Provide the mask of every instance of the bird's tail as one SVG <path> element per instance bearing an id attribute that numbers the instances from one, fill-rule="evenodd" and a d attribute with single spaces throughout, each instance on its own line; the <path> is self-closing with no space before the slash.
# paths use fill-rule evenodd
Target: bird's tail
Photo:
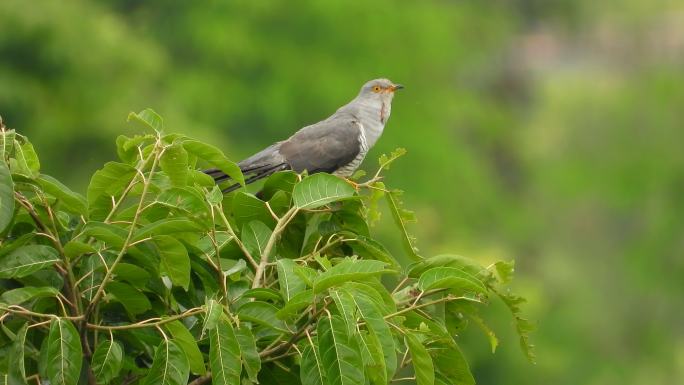
<path id="1" fill-rule="evenodd" d="M 278 171 L 285 170 L 290 168 L 284 158 L 279 152 L 280 143 L 277 143 L 238 163 L 239 166 L 245 178 L 245 184 L 249 184 L 266 177 Z M 203 171 L 212 177 L 217 184 L 226 182 L 231 180 L 230 176 L 218 169 L 210 169 Z M 240 183 L 234 183 L 221 190 L 225 193 L 233 191 L 240 187 Z"/>

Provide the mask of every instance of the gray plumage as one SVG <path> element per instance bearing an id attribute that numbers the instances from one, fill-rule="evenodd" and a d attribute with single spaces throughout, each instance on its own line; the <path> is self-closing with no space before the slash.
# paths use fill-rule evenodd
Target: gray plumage
<path id="1" fill-rule="evenodd" d="M 276 143 L 238 163 L 248 183 L 264 178 L 278 171 L 290 169 L 299 172 L 308 171 L 308 173 L 326 172 L 345 177 L 351 176 L 361 163 L 367 153 L 379 138 L 390 115 L 394 91 L 404 87 L 385 79 L 375 79 L 364 84 L 356 98 L 336 111 L 332 116 L 318 123 L 302 128 L 286 140 Z M 205 170 L 218 183 L 231 179 L 226 174 L 217 169 Z M 222 191 L 229 192 L 239 188 L 239 184 L 232 184 Z"/>

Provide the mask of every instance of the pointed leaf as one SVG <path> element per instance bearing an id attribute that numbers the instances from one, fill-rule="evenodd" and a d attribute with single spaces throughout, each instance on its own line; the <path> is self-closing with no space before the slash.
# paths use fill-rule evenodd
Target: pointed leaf
<path id="1" fill-rule="evenodd" d="M 286 319 L 293 316 L 297 315 L 299 311 L 305 308 L 313 303 L 314 299 L 314 295 L 312 290 L 306 290 L 296 294 L 281 308 L 280 308 L 276 314 L 277 318 L 282 319 Z"/>
<path id="2" fill-rule="evenodd" d="M 325 369 L 321 360 L 320 354 L 317 346 L 307 345 L 302 354 L 302 357 L 300 365 L 300 376 L 302 385 L 326 385 L 325 373 Z"/>
<path id="3" fill-rule="evenodd" d="M 55 287 L 27 287 L 29 286 L 15 289 L 4 292 L 0 297 L 0 302 L 10 305 L 18 305 L 35 298 L 56 296 L 59 292 Z"/>
<path id="4" fill-rule="evenodd" d="M 163 129 L 163 119 L 153 109 L 147 108 L 138 113 L 130 112 L 128 116 L 129 123 L 131 120 L 136 121 L 154 130 L 154 131 L 161 132 Z"/>
<path id="5" fill-rule="evenodd" d="M 144 226 L 135 233 L 133 237 L 133 241 L 137 241 L 155 235 L 167 235 L 185 232 L 199 232 L 203 231 L 203 227 L 191 220 L 183 218 L 173 218 L 171 219 L 163 219 Z"/>
<path id="6" fill-rule="evenodd" d="M 152 365 L 149 370 L 148 374 L 142 381 L 142 385 L 186 385 L 189 377 L 189 365 L 188 360 L 183 350 L 176 342 L 164 340 L 157 349 L 154 358 Z"/>
<path id="7" fill-rule="evenodd" d="M 245 247 L 254 258 L 261 256 L 272 232 L 264 223 L 254 220 L 244 225 L 242 229 L 241 239 Z"/>
<path id="8" fill-rule="evenodd" d="M 238 309 L 238 314 L 240 319 L 256 323 L 262 325 L 284 332 L 288 333 L 289 331 L 284 322 L 277 318 L 276 314 L 278 310 L 274 305 L 265 302 L 257 301 L 247 302 Z"/>
<path id="9" fill-rule="evenodd" d="M 136 175 L 136 169 L 127 164 L 114 162 L 107 162 L 103 168 L 95 172 L 90 181 L 87 191 L 87 200 L 92 220 L 103 220 L 112 208 L 111 196 L 118 196 Z"/>
<path id="10" fill-rule="evenodd" d="M 277 266 L 278 280 L 283 298 L 289 301 L 297 294 L 307 289 L 306 283 L 295 273 L 295 268 L 297 265 L 293 260 L 284 258 L 277 261 Z"/>
<path id="11" fill-rule="evenodd" d="M 198 141 L 190 140 L 183 142 L 183 147 L 190 153 L 205 161 L 212 166 L 222 171 L 238 183 L 244 186 L 244 177 L 240 169 L 237 164 L 231 161 L 224 155 L 222 151 L 215 147 Z"/>
<path id="12" fill-rule="evenodd" d="M 486 294 L 487 290 L 482 282 L 474 276 L 464 271 L 457 268 L 447 267 L 437 267 L 428 270 L 421 275 L 419 280 L 418 287 L 423 291 L 427 291 L 432 289 L 445 288 L 451 289 L 461 294 L 465 292 L 472 292 L 480 294 Z"/>
<path id="13" fill-rule="evenodd" d="M 390 271 L 385 269 L 386 263 L 380 261 L 368 260 L 360 260 L 346 259 L 318 276 L 314 281 L 314 292 L 318 293 L 330 287 L 352 280 L 362 280 L 366 278 L 379 275 Z"/>
<path id="14" fill-rule="evenodd" d="M 79 380 L 83 357 L 79 334 L 71 322 L 60 318 L 55 318 L 51 323 L 48 337 L 48 344 L 47 357 L 48 361 L 47 370 L 47 375 L 51 385 L 72 385 L 77 384 Z"/>
<path id="15" fill-rule="evenodd" d="M 347 326 L 347 332 L 351 337 L 356 331 L 357 322 L 356 317 L 356 306 L 353 298 L 348 291 L 336 290 L 330 290 L 330 296 L 334 302 L 340 315 L 341 315 Z"/>
<path id="16" fill-rule="evenodd" d="M 186 186 L 188 179 L 188 154 L 181 144 L 175 143 L 165 149 L 159 161 L 160 166 L 162 170 L 170 179 L 173 186 Z"/>
<path id="17" fill-rule="evenodd" d="M 219 321 L 216 328 L 210 331 L 210 351 L 209 356 L 213 385 L 240 385 L 241 363 L 241 358 L 240 347 L 235 334 L 233 327 L 229 321 L 222 317 Z"/>
<path id="18" fill-rule="evenodd" d="M 391 332 L 379 306 L 368 296 L 358 291 L 350 291 L 361 316 L 364 320 L 369 331 L 370 336 L 375 336 L 380 344 L 383 353 L 384 363 L 386 371 L 386 378 L 392 378 L 397 367 L 396 347 Z M 345 287 L 343 290 L 347 290 Z"/>
<path id="19" fill-rule="evenodd" d="M 59 261 L 59 256 L 56 250 L 51 247 L 43 245 L 28 245 L 17 248 L 6 255 L 0 258 L 0 278 L 22 278 L 44 268 L 52 265 Z"/>
<path id="20" fill-rule="evenodd" d="M 198 346 L 195 338 L 181 321 L 176 320 L 165 324 L 165 327 L 173 337 L 173 339 L 182 349 L 188 358 L 190 369 L 193 373 L 201 375 L 205 373 L 206 371 L 202 354 Z"/>
<path id="21" fill-rule="evenodd" d="M 415 244 L 415 238 L 408 232 L 407 225 L 410 222 L 416 221 L 412 212 L 405 210 L 402 206 L 402 202 L 400 198 L 402 191 L 398 190 L 394 190 L 385 194 L 386 199 L 391 213 L 395 223 L 400 230 L 401 231 L 403 244 L 408 257 L 412 260 L 417 261 L 421 260 L 423 258 L 418 254 L 418 250 Z"/>
<path id="22" fill-rule="evenodd" d="M 355 189 L 348 183 L 339 177 L 325 173 L 318 173 L 305 178 L 294 187 L 293 192 L 293 196 L 294 204 L 301 209 L 308 209 L 315 208 L 337 201 L 354 198 L 355 194 Z"/>
<path id="23" fill-rule="evenodd" d="M 321 356 L 321 360 L 326 371 L 327 384 L 334 385 L 364 385 L 365 383 L 362 358 L 355 340 L 347 334 L 344 320 L 338 316 L 324 317 L 319 321 L 317 329 L 318 337 L 318 345 Z"/>
<path id="24" fill-rule="evenodd" d="M 4 232 L 11 222 L 14 215 L 14 210 L 15 204 L 14 199 L 13 182 L 11 176 L 10 171 L 7 167 L 3 158 L 0 158 L 0 233 Z M 4 136 L 0 136 L 0 137 L 4 138 Z"/>
<path id="25" fill-rule="evenodd" d="M 408 332 L 405 335 L 407 345 L 411 354 L 417 385 L 434 385 L 435 376 L 433 364 L 432 360 L 426 349 L 414 333 Z"/>
<path id="26" fill-rule="evenodd" d="M 134 315 L 143 313 L 151 308 L 151 304 L 148 298 L 138 290 L 129 285 L 122 282 L 113 281 L 108 283 L 106 288 L 109 297 L 112 297 L 122 304 L 127 311 Z"/>
<path id="27" fill-rule="evenodd" d="M 208 300 L 205 306 L 205 316 L 201 334 L 201 338 L 203 338 L 206 332 L 213 330 L 217 325 L 221 316 L 223 313 L 223 309 L 221 305 L 217 301 L 212 299 L 213 300 Z"/>
<path id="28" fill-rule="evenodd" d="M 158 235 L 153 237 L 154 244 L 156 245 L 160 258 L 161 271 L 167 274 L 174 285 L 181 286 L 187 291 L 190 281 L 190 274 L 191 270 L 190 261 L 187 250 L 183 244 L 172 236 L 164 235 Z"/>
<path id="29" fill-rule="evenodd" d="M 62 208 L 74 214 L 87 215 L 88 208 L 86 200 L 83 196 L 73 191 L 57 180 L 49 175 L 41 174 L 37 180 L 44 192 L 56 198 L 60 203 Z"/>
<path id="30" fill-rule="evenodd" d="M 254 337 L 249 328 L 242 326 L 235 331 L 238 342 L 240 347 L 242 362 L 249 378 L 253 382 L 257 382 L 257 377 L 261 367 L 261 360 L 256 346 Z"/>
<path id="31" fill-rule="evenodd" d="M 456 343 L 451 342 L 431 345 L 430 353 L 433 359 L 434 366 L 437 372 L 445 377 L 454 384 L 461 385 L 475 385 L 475 381 L 465 358 Z"/>
<path id="32" fill-rule="evenodd" d="M 265 202 L 255 197 L 254 195 L 240 191 L 238 191 L 234 196 L 232 202 L 232 213 L 239 229 L 245 228 L 243 227 L 252 221 L 259 221 L 267 225 L 273 226 L 275 224 L 275 220 L 266 206 Z"/>
<path id="33" fill-rule="evenodd" d="M 116 377 L 117 377 L 122 367 L 123 361 L 123 350 L 120 344 L 115 341 L 108 340 L 99 344 L 93 353 L 91 367 L 93 374 L 94 374 L 98 384 L 106 384 Z"/>
<path id="34" fill-rule="evenodd" d="M 28 323 L 25 323 L 19 330 L 16 335 L 8 356 L 7 369 L 8 369 L 7 376 L 7 384 L 11 385 L 18 384 L 22 385 L 27 384 L 25 368 L 25 356 L 26 336 L 28 328 Z"/>

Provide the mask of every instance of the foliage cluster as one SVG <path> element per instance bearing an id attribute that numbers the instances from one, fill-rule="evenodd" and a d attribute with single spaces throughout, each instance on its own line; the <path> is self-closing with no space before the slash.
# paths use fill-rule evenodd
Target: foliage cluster
<path id="1" fill-rule="evenodd" d="M 329 174 L 301 175 L 287 171 L 270 176 L 257 195 L 239 192 L 224 196 L 211 178 L 196 169 L 200 166 L 218 167 L 242 183 L 240 169 L 215 147 L 178 134 L 164 134 L 162 119 L 150 109 L 129 116 L 151 133 L 117 139 L 118 162 L 109 162 L 92 176 L 85 198 L 41 171 L 39 159 L 27 138 L 3 127 L 0 140 L 0 384 L 24 384 L 48 380 L 51 385 L 96 384 L 283 384 L 386 384 L 392 380 L 411 379 L 422 385 L 475 383 L 455 338 L 469 322 L 484 330 L 494 351 L 499 341 L 477 312 L 493 297 L 499 297 L 512 311 L 524 351 L 533 359 L 527 335 L 531 324 L 520 316 L 519 299 L 504 288 L 512 277 L 513 263 L 501 262 L 486 267 L 456 255 L 420 256 L 406 227 L 413 215 L 402 207 L 399 191 L 385 188 L 380 176 L 404 151 L 381 157 L 379 171 L 366 182 L 354 184 Z M 403 266 L 372 236 L 368 224 L 380 218 L 376 206 L 385 199 L 412 263 Z"/>

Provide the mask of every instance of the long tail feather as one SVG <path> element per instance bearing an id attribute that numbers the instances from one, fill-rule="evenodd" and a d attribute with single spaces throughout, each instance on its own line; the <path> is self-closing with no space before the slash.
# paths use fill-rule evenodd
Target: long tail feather
<path id="1" fill-rule="evenodd" d="M 262 168 L 259 172 L 245 179 L 245 184 L 250 184 L 256 181 L 267 177 L 278 171 L 285 170 L 289 169 L 289 165 L 284 163 Z M 235 183 L 221 190 L 225 194 L 234 191 L 240 187 L 240 183 Z M 216 177 L 215 179 L 219 184 L 220 182 Z"/>

